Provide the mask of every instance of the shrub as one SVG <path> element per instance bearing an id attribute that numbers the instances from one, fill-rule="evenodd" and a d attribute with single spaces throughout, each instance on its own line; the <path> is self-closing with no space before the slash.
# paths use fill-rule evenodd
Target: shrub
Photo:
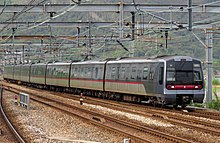
<path id="1" fill-rule="evenodd" d="M 220 101 L 218 100 L 213 100 L 207 104 L 207 107 L 213 109 L 220 110 Z"/>

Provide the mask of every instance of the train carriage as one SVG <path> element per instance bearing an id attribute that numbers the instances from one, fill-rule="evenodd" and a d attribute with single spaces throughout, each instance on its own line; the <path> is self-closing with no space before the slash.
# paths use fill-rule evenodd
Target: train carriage
<path id="1" fill-rule="evenodd" d="M 188 104 L 192 100 L 195 102 L 201 103 L 203 102 L 204 94 L 204 83 L 202 70 L 201 63 L 199 60 L 184 56 L 175 56 L 177 57 L 168 58 L 166 61 L 166 66 L 164 90 L 165 100 L 167 104 L 172 104 L 176 103 L 178 105 L 182 105 L 184 106 Z"/>
<path id="2" fill-rule="evenodd" d="M 159 75 L 157 72 L 157 70 L 159 66 L 163 67 L 164 63 L 156 60 L 151 60 L 144 58 L 136 58 L 138 59 L 130 58 L 125 58 L 127 59 L 116 60 L 107 62 L 106 68 L 105 91 L 116 92 L 121 94 L 120 97 L 124 99 L 122 100 L 132 101 L 136 101 L 138 102 L 146 100 L 150 100 L 150 98 L 156 98 L 159 94 L 163 95 L 161 90 L 157 90 L 158 86 L 162 84 L 160 80 L 159 82 Z"/>
<path id="3" fill-rule="evenodd" d="M 4 72 L 3 76 L 5 80 L 9 81 L 14 79 L 14 65 L 8 65 L 4 67 Z"/>
<path id="4" fill-rule="evenodd" d="M 20 70 L 21 74 L 21 78 L 20 81 L 24 83 L 29 83 L 30 81 L 30 72 L 31 64 L 23 64 L 25 65 L 21 65 L 21 72 Z"/>
<path id="5" fill-rule="evenodd" d="M 153 59 L 139 58 L 140 59 L 131 58 L 116 60 L 111 61 L 107 62 L 106 68 L 105 91 L 115 92 L 115 96 L 120 93 L 120 97 L 124 100 L 130 101 L 145 102 L 143 101 L 159 104 L 169 104 L 177 106 L 178 105 L 184 106 L 188 105 L 192 101 L 202 103 L 204 96 L 204 88 L 203 75 L 200 61 L 186 56 L 164 56 L 166 57 L 151 58 Z"/>
<path id="6" fill-rule="evenodd" d="M 14 68 L 14 80 L 17 80 L 15 81 L 20 82 L 21 78 L 21 65 L 15 65 Z"/>
<path id="7" fill-rule="evenodd" d="M 86 62 L 82 62 L 72 63 L 71 68 L 70 86 L 72 88 L 76 88 L 87 89 L 103 91 L 103 85 L 104 67 L 105 61 L 90 61 Z"/>
<path id="8" fill-rule="evenodd" d="M 46 85 L 49 86 L 49 85 L 51 86 L 68 87 L 69 87 L 69 81 L 70 67 L 71 63 L 49 63 L 48 65 L 47 63 L 46 78 Z"/>
<path id="9" fill-rule="evenodd" d="M 39 85 L 41 87 L 43 87 L 46 83 L 46 65 L 48 64 L 43 63 L 39 63 L 37 64 L 33 64 L 31 65 L 30 76 L 30 81 L 31 83 Z"/>

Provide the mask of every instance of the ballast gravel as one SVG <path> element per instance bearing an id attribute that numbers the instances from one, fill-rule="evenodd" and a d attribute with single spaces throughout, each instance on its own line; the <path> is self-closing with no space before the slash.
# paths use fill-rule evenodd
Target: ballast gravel
<path id="1" fill-rule="evenodd" d="M 14 104 L 13 95 L 9 92 L 5 92 L 4 97 L 6 104 L 7 110 L 10 116 L 13 117 L 13 121 L 19 126 L 19 130 L 25 134 L 28 142 L 43 143 L 68 142 L 77 143 L 81 141 L 82 143 L 86 142 L 93 143 L 99 142 L 104 143 L 122 143 L 124 138 L 130 138 L 128 137 L 122 137 L 116 134 L 87 123 L 77 118 L 68 115 L 53 109 L 49 107 L 44 106 L 35 102 L 31 102 L 31 106 L 29 110 L 27 110 Z M 114 110 L 107 108 L 95 105 L 88 104 L 84 103 L 82 108 L 84 108 L 105 114 L 109 114 L 113 116 L 133 120 L 139 121 L 155 129 L 171 134 L 178 136 L 184 137 L 191 140 L 195 142 L 208 143 L 216 143 L 220 142 L 220 137 L 213 136 L 190 129 L 174 125 L 160 120 L 156 120 L 152 118 L 148 118 L 141 116 L 137 115 Z M 62 102 L 70 104 L 79 105 L 80 102 L 69 99 L 64 99 L 61 97 L 57 97 Z"/>
<path id="2" fill-rule="evenodd" d="M 100 143 L 120 143 L 123 141 L 124 137 L 119 136 L 116 134 L 87 123 L 79 119 L 53 109 L 49 107 L 44 106 L 35 102 L 31 102 L 30 110 L 27 110 L 22 107 L 18 106 L 14 104 L 13 93 L 8 92 L 4 92 L 4 99 L 6 110 L 8 115 L 12 120 L 12 121 L 25 138 L 27 143 L 60 143 L 64 142 L 79 143 Z"/>

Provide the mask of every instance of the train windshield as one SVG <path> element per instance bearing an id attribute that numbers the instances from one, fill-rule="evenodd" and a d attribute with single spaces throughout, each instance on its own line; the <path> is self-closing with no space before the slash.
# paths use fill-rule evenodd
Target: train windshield
<path id="1" fill-rule="evenodd" d="M 202 84 L 202 75 L 201 66 L 199 62 L 187 61 L 169 61 L 167 64 L 167 71 L 166 78 L 167 84 L 184 85 L 191 85 Z"/>

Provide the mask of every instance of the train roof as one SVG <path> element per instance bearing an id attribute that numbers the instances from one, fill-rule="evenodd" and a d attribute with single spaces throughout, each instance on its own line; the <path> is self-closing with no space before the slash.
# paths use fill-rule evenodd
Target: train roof
<path id="1" fill-rule="evenodd" d="M 113 60 L 109 60 L 112 62 L 127 62 L 125 61 L 130 62 L 162 62 L 172 60 L 179 61 L 183 59 L 187 61 L 197 60 L 199 60 L 188 56 L 184 56 L 168 55 L 164 55 L 166 56 L 161 56 L 147 57 L 149 58 L 145 57 L 141 57 L 127 58 L 120 58 Z"/>
<path id="2" fill-rule="evenodd" d="M 197 60 L 197 59 L 187 56 L 168 55 L 164 55 L 162 56 L 146 57 L 124 57 L 116 58 L 112 58 L 101 60 L 90 60 L 86 61 L 74 62 L 72 64 L 76 65 L 81 64 L 86 64 L 84 65 L 93 64 L 105 64 L 106 62 L 109 63 L 135 63 L 150 62 L 154 63 L 155 62 L 163 62 L 171 60 L 180 61 L 182 59 L 186 60 L 187 61 L 192 61 L 193 59 Z M 54 65 L 55 64 L 59 65 L 64 64 L 65 64 L 69 65 L 70 63 L 50 63 Z M 50 65 L 49 63 L 48 65 Z"/>
<path id="3" fill-rule="evenodd" d="M 29 65 L 36 66 L 47 65 L 48 63 L 49 67 L 51 65 L 68 65 L 72 64 L 76 65 L 81 64 L 105 64 L 106 62 L 110 64 L 113 63 L 135 63 L 150 62 L 154 63 L 155 62 L 163 62 L 171 60 L 180 61 L 182 59 L 183 59 L 187 61 L 197 60 L 199 61 L 201 60 L 187 56 L 168 55 L 163 55 L 163 56 L 144 57 L 128 57 L 112 58 L 101 60 L 92 60 L 76 62 L 63 62 L 45 63 L 36 63 L 32 64 L 16 65 L 8 65 L 5 67 L 14 66 L 31 66 Z"/>
<path id="4" fill-rule="evenodd" d="M 48 63 L 48 66 L 53 65 L 70 65 L 72 63 L 68 62 L 58 62 L 56 63 Z"/>
<path id="5" fill-rule="evenodd" d="M 106 61 L 98 60 L 91 60 L 87 61 L 84 61 L 71 63 L 76 65 L 79 64 L 105 64 Z"/>

